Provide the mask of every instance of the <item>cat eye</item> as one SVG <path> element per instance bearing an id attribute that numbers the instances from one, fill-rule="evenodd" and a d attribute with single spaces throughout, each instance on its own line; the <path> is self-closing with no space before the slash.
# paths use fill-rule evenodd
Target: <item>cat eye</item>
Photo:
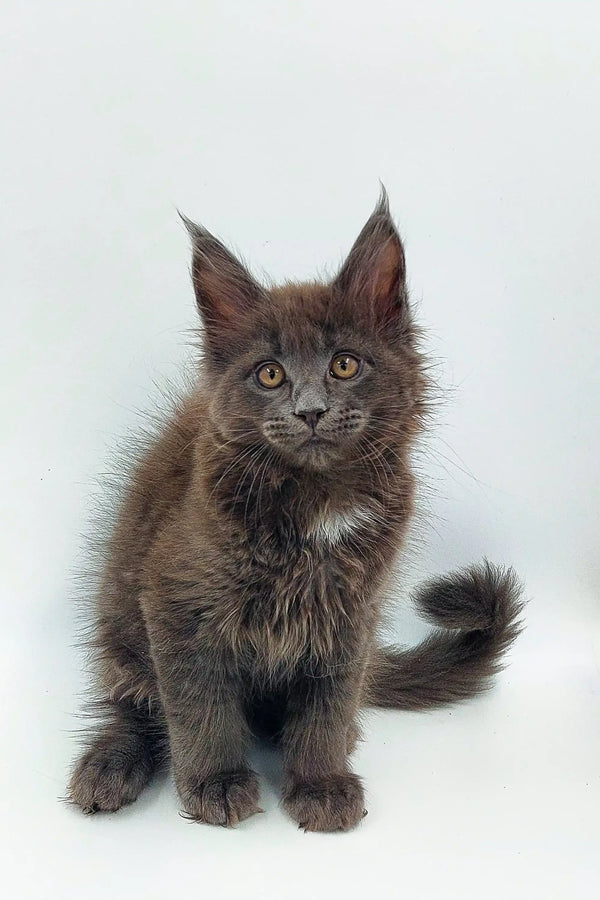
<path id="1" fill-rule="evenodd" d="M 349 379 L 355 377 L 358 373 L 360 369 L 360 360 L 349 354 L 337 354 L 333 359 L 330 366 L 330 374 L 334 377 L 340 379 Z"/>
<path id="2" fill-rule="evenodd" d="M 260 385 L 268 389 L 280 387 L 286 379 L 286 375 L 282 366 L 275 362 L 268 362 L 260 365 L 256 370 L 256 377 Z"/>

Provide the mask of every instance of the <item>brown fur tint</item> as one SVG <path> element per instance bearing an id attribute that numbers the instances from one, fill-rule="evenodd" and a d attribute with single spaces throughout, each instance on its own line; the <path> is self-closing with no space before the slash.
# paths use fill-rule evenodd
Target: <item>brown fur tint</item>
<path id="1" fill-rule="evenodd" d="M 350 769 L 349 757 L 358 736 L 358 710 L 366 704 L 412 710 L 466 698 L 484 688 L 519 629 L 519 588 L 513 575 L 486 564 L 428 585 L 420 597 L 424 612 L 441 628 L 419 646 L 403 653 L 377 644 L 382 593 L 412 514 L 414 486 L 409 454 L 427 411 L 427 384 L 405 286 L 404 251 L 383 195 L 336 278 L 330 283 L 289 284 L 267 290 L 209 233 L 185 220 L 193 241 L 192 276 L 204 329 L 204 355 L 198 381 L 145 452 L 131 480 L 110 541 L 97 602 L 93 636 L 100 699 L 106 716 L 72 775 L 69 797 L 86 811 L 114 810 L 136 798 L 158 765 L 170 757 L 184 810 L 194 820 L 232 826 L 258 810 L 258 784 L 246 761 L 252 732 L 276 739 L 282 747 L 285 769 L 284 804 L 292 817 L 306 830 L 349 829 L 364 815 L 363 786 Z M 256 379 L 256 367 L 270 361 L 287 373 L 277 389 L 267 389 Z M 352 379 L 336 378 L 331 359 L 349 353 L 358 364 Z"/>

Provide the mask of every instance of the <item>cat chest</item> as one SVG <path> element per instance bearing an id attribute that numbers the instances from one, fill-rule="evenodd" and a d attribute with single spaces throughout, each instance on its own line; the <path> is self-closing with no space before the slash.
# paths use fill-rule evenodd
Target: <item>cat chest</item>
<path id="1" fill-rule="evenodd" d="M 352 636 L 359 624 L 360 614 L 360 599 L 363 593 L 362 579 L 357 573 L 353 576 L 337 563 L 320 559 L 311 559 L 307 556 L 285 567 L 247 597 L 240 618 L 238 640 L 254 653 L 257 661 L 268 669 L 280 669 L 295 666 L 301 658 L 330 661 L 345 655 Z"/>
<path id="2" fill-rule="evenodd" d="M 365 531 L 375 524 L 375 514 L 371 507 L 365 504 L 355 506 L 349 509 L 331 512 L 327 514 L 318 516 L 306 526 L 305 543 L 316 551 L 335 551 L 339 553 L 351 552 L 352 547 Z"/>
<path id="3" fill-rule="evenodd" d="M 323 518 L 314 522 L 304 539 L 277 556 L 242 593 L 235 638 L 239 646 L 249 648 L 259 663 L 271 670 L 295 666 L 302 659 L 311 658 L 316 661 L 338 660 L 351 654 L 356 634 L 361 630 L 369 604 L 368 580 L 365 559 L 353 539 L 368 523 L 367 514 L 361 510 Z"/>

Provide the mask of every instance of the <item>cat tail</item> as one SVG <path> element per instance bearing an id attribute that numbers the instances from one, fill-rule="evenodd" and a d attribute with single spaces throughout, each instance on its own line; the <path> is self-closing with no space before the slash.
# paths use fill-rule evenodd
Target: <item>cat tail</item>
<path id="1" fill-rule="evenodd" d="M 503 668 L 502 657 L 522 630 L 521 614 L 523 609 L 522 588 L 513 570 L 500 568 L 486 562 L 432 581 L 420 589 L 416 598 L 427 619 L 440 627 L 414 648 L 381 647 L 376 650 L 367 671 L 365 705 L 377 707 L 410 710 L 428 709 L 465 699 L 486 690 L 490 685 L 490 678 Z"/>

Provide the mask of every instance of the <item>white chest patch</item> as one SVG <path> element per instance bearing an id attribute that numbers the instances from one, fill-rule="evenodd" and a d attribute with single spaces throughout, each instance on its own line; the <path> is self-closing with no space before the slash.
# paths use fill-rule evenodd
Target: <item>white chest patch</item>
<path id="1" fill-rule="evenodd" d="M 373 522 L 375 518 L 373 511 L 366 506 L 358 506 L 350 510 L 343 512 L 335 512 L 317 522 L 310 533 L 310 537 L 322 544 L 337 545 L 362 526 Z"/>

